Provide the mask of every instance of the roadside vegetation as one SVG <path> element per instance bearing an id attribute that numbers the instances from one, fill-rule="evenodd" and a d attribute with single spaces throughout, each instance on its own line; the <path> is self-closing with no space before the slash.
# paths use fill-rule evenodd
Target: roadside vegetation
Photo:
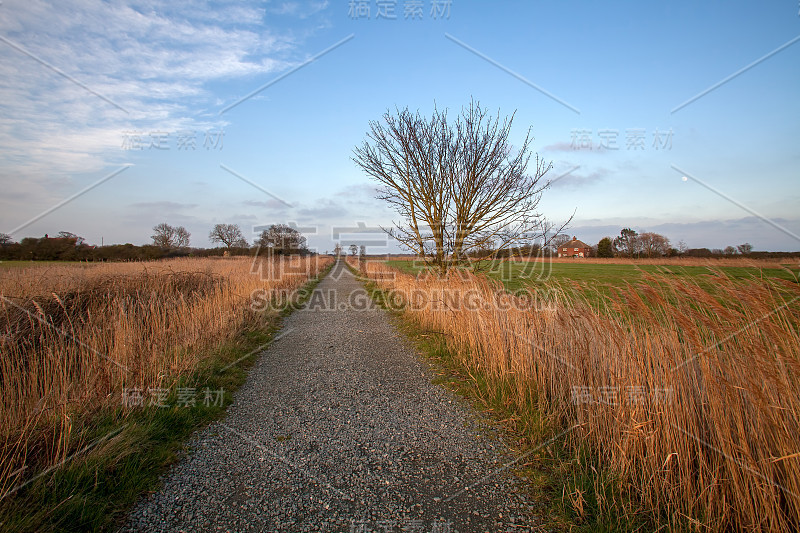
<path id="1" fill-rule="evenodd" d="M 558 290 L 575 272 L 554 283 L 539 281 L 561 297 L 553 300 L 509 293 L 498 280 L 457 269 L 442 277 L 425 270 L 412 276 L 375 260 L 360 263 L 363 273 L 385 292 L 383 298 L 388 307 L 398 309 L 434 342 L 443 360 L 451 361 L 454 376 L 464 376 L 488 407 L 500 409 L 528 441 L 532 465 L 542 452 L 560 459 L 562 467 L 542 478 L 532 474 L 532 488 L 562 479 L 560 498 L 571 520 L 590 529 L 649 529 L 663 523 L 672 530 L 701 531 L 788 531 L 800 528 L 800 308 L 800 288 L 791 271 L 776 269 L 772 276 L 721 270 L 683 270 L 679 273 L 637 271 L 635 276 L 621 274 L 611 283 L 578 283 L 568 292 Z M 594 265 L 595 275 L 607 265 Z"/>
<path id="2" fill-rule="evenodd" d="M 257 354 L 272 339 L 282 316 L 303 301 L 317 277 L 330 267 L 331 257 L 293 256 L 280 258 L 177 259 L 159 262 L 100 264 L 50 264 L 5 270 L 0 281 L 0 330 L 2 338 L 0 420 L 0 524 L 1 530 L 94 530 L 110 528 L 142 491 L 153 490 L 164 467 L 176 458 L 186 437 L 222 412 Z"/>
<path id="3" fill-rule="evenodd" d="M 651 509 L 654 523 L 666 523 L 671 530 L 748 531 L 800 531 L 800 292 L 797 258 L 778 253 L 767 270 L 747 268 L 755 256 L 749 243 L 721 250 L 689 249 L 680 241 L 675 249 L 664 235 L 624 228 L 618 238 L 605 237 L 594 247 L 561 232 L 569 220 L 557 227 L 536 210 L 549 185 L 551 164 L 534 156 L 527 136 L 519 147 L 510 146 L 509 135 L 514 115 L 501 120 L 473 101 L 453 117 L 435 108 L 430 117 L 404 109 L 372 121 L 364 143 L 354 149 L 354 162 L 377 183 L 378 195 L 400 218 L 389 233 L 418 259 L 418 264 L 396 263 L 350 259 L 381 291 L 383 303 L 404 313 L 419 329 L 440 337 L 460 373 L 468 375 L 481 397 L 508 414 L 536 450 L 563 439 L 574 473 L 561 494 L 579 520 L 596 529 L 638 528 L 639 508 Z M 570 263 L 549 260 L 570 257 Z"/>

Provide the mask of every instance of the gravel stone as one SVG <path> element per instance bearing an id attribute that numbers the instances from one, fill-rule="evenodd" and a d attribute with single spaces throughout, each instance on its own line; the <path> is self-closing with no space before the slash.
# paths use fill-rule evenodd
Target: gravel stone
<path id="1" fill-rule="evenodd" d="M 537 504 L 525 496 L 520 481 L 504 466 L 514 459 L 489 425 L 462 400 L 449 391 L 431 383 L 432 373 L 410 344 L 395 329 L 388 314 L 370 301 L 365 290 L 341 260 L 318 286 L 306 306 L 288 317 L 279 336 L 260 356 L 223 419 L 194 434 L 188 445 L 189 452 L 164 476 L 161 491 L 141 498 L 130 514 L 121 531 L 316 531 L 519 532 L 537 529 Z"/>

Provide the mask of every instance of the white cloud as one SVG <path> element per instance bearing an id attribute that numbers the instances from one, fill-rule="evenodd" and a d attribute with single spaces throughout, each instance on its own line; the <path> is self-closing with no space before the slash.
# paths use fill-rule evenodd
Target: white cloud
<path id="1" fill-rule="evenodd" d="M 549 172 L 545 175 L 545 179 L 551 180 L 551 187 L 556 188 L 564 188 L 574 190 L 584 189 L 592 186 L 602 181 L 609 173 L 605 168 L 599 168 L 592 171 L 582 172 L 580 167 L 572 171 L 565 165 L 560 165 L 557 172 Z"/>
<path id="2" fill-rule="evenodd" d="M 76 173 L 97 172 L 124 159 L 120 146 L 124 130 L 175 131 L 186 129 L 202 130 L 227 124 L 216 115 L 219 97 L 210 93 L 207 84 L 271 73 L 292 66 L 296 41 L 264 25 L 265 9 L 231 2 L 211 5 L 208 1 L 194 0 L 177 3 L 144 0 L 127 3 L 92 0 L 68 0 L 55 3 L 39 0 L 8 0 L 0 6 L 0 35 L 9 42 L 0 42 L 3 57 L 0 70 L 0 180 L 5 188 L 14 188 L 12 180 L 25 183 L 14 192 L 17 198 L 36 194 L 53 180 Z"/>

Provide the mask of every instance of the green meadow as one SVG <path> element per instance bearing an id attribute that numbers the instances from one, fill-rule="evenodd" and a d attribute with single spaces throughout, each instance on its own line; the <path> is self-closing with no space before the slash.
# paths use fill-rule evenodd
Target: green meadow
<path id="1" fill-rule="evenodd" d="M 590 302 L 597 303 L 603 295 L 609 295 L 613 289 L 652 283 L 652 279 L 683 281 L 696 285 L 713 293 L 720 276 L 743 282 L 757 280 L 797 283 L 800 278 L 800 268 L 797 264 L 770 268 L 760 268 L 752 266 L 728 266 L 625 264 L 577 261 L 573 263 L 557 262 L 488 261 L 476 266 L 475 273 L 483 273 L 493 279 L 500 281 L 509 292 L 536 291 L 556 287 L 568 294 L 578 291 Z M 426 268 L 422 263 L 406 260 L 389 260 L 387 264 L 414 276 Z"/>

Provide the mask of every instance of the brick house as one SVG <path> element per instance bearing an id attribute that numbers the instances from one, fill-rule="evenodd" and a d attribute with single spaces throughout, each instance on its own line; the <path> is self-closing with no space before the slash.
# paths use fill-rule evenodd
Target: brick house
<path id="1" fill-rule="evenodd" d="M 590 247 L 585 243 L 577 239 L 577 237 L 573 236 L 572 240 L 559 246 L 558 251 L 558 257 L 579 257 L 584 258 L 590 256 Z"/>

